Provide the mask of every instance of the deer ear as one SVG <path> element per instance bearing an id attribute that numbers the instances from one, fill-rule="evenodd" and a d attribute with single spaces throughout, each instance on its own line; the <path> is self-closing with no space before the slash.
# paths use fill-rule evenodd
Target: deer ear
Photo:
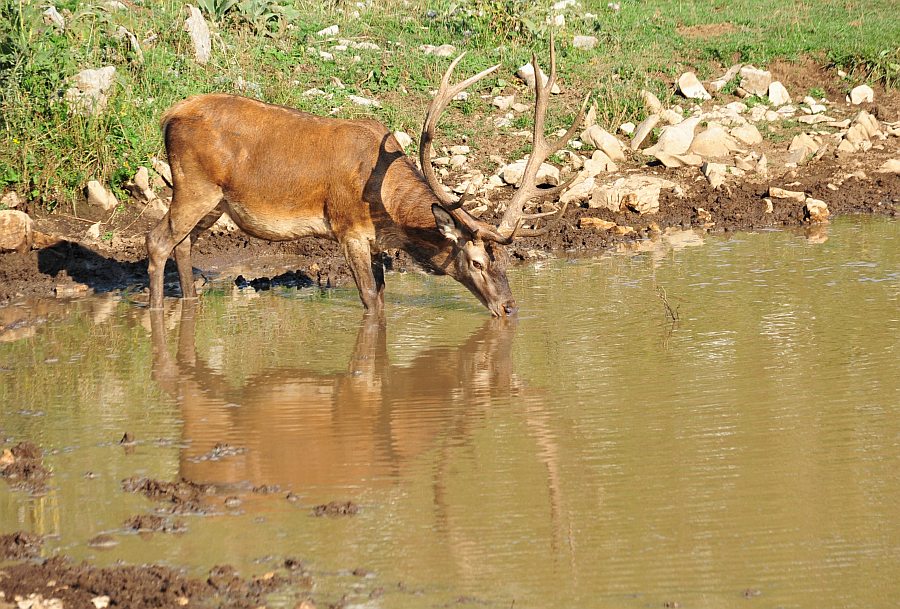
<path id="1" fill-rule="evenodd" d="M 432 210 L 436 223 L 438 229 L 444 237 L 458 244 L 463 237 L 463 233 L 457 225 L 454 219 L 450 213 L 438 204 L 432 204 Z"/>

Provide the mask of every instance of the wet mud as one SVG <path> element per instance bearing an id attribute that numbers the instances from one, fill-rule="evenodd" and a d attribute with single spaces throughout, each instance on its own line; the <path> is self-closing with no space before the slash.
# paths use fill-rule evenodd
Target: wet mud
<path id="1" fill-rule="evenodd" d="M 198 484 L 184 480 L 176 482 L 167 482 L 139 477 L 132 477 L 122 481 L 122 489 L 127 492 L 142 494 L 146 497 L 161 504 L 160 511 L 170 514 L 206 514 L 215 510 L 212 506 L 204 502 L 204 498 L 213 494 L 214 490 L 212 486 Z"/>
<path id="2" fill-rule="evenodd" d="M 0 475 L 13 489 L 22 490 L 34 494 L 38 494 L 44 491 L 51 473 L 49 469 L 43 464 L 41 448 L 29 442 L 22 442 L 8 449 L 4 449 L 0 455 Z"/>

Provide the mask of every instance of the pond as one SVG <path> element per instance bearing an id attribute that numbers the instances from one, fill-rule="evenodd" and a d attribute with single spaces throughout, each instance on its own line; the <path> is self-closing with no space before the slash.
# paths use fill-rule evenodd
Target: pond
<path id="1" fill-rule="evenodd" d="M 192 307 L 168 297 L 164 314 L 154 317 L 128 294 L 101 295 L 70 302 L 34 302 L 0 309 L 0 321 L 10 327 L 0 341 L 0 438 L 4 447 L 25 439 L 42 446 L 52 473 L 47 491 L 33 496 L 0 483 L 0 532 L 27 530 L 49 536 L 43 550 L 101 564 L 154 562 L 182 567 L 201 577 L 214 565 L 232 564 L 245 576 L 264 573 L 293 556 L 310 568 L 317 597 L 373 607 L 427 607 L 459 602 L 501 607 L 791 607 L 880 607 L 893 605 L 900 590 L 900 221 L 846 218 L 810 233 L 780 232 L 710 236 L 684 230 L 599 259 L 549 260 L 511 270 L 510 282 L 522 311 L 513 321 L 491 320 L 472 296 L 450 280 L 411 273 L 388 277 L 386 322 L 366 322 L 354 290 L 238 289 L 222 278 Z M 172 506 L 123 490 L 122 480 L 135 476 L 212 485 L 200 512 L 171 515 L 186 531 L 133 534 L 123 525 L 132 516 L 170 510 Z M 315 507 L 335 501 L 355 514 L 317 516 Z M 87 543 L 103 532 L 119 543 L 105 550 Z M 271 598 L 271 606 L 293 607 L 294 598 Z"/>

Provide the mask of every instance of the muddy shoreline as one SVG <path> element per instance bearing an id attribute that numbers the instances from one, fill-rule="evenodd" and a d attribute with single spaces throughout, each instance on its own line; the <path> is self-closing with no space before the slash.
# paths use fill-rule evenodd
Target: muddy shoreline
<path id="1" fill-rule="evenodd" d="M 696 168 L 666 169 L 662 167 L 646 167 L 641 173 L 660 176 L 682 185 L 680 191 L 661 191 L 659 212 L 642 215 L 632 211 L 570 207 L 562 221 L 543 237 L 520 239 L 509 247 L 513 260 L 522 263 L 551 256 L 590 255 L 655 237 L 669 229 L 694 229 L 712 233 L 808 226 L 815 231 L 823 227 L 805 218 L 803 203 L 777 199 L 769 213 L 765 201 L 772 186 L 802 192 L 827 204 L 832 218 L 855 214 L 871 214 L 896 218 L 900 201 L 900 175 L 875 171 L 886 159 L 897 157 L 897 138 L 891 138 L 883 149 L 847 158 L 824 158 L 808 166 L 786 170 L 767 179 L 730 182 L 716 191 L 698 175 Z M 135 212 L 131 218 L 126 211 L 117 221 L 123 225 L 110 241 L 87 243 L 68 237 L 53 245 L 23 253 L 0 253 L 0 305 L 27 298 L 75 297 L 95 292 L 128 291 L 137 302 L 146 297 L 147 276 L 144 234 L 154 223 Z M 206 233 L 195 243 L 193 261 L 197 278 L 201 281 L 219 275 L 256 288 L 264 287 L 273 276 L 281 285 L 333 287 L 354 285 L 336 242 L 307 238 L 292 242 L 272 243 L 237 233 Z M 48 234 L 73 235 L 85 224 L 62 213 L 43 215 L 32 209 L 36 229 Z M 387 270 L 408 271 L 417 267 L 403 251 L 385 252 Z M 592 217 L 614 222 L 620 230 L 600 230 L 585 226 L 580 219 Z M 174 262 L 167 265 L 167 295 L 177 295 Z M 491 201 L 500 204 L 512 194 L 509 188 L 491 194 Z M 279 260 L 288 257 L 295 267 L 287 275 Z M 492 221 L 499 215 L 488 210 L 481 218 Z"/>

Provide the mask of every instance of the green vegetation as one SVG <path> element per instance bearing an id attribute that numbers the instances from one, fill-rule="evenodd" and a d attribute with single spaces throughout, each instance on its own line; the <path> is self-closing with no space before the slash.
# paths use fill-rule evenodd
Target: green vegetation
<path id="1" fill-rule="evenodd" d="M 394 128 L 416 134 L 430 94 L 449 60 L 420 52 L 419 45 L 452 44 L 468 53 L 457 71 L 467 75 L 499 61 L 503 70 L 456 108 L 457 120 L 444 120 L 444 138 L 465 132 L 476 138 L 492 136 L 491 110 L 477 93 L 509 94 L 518 87 L 511 73 L 535 52 L 546 69 L 551 2 L 518 0 L 372 0 L 364 3 L 302 0 L 197 0 L 212 29 L 212 59 L 205 67 L 194 62 L 192 44 L 183 26 L 187 13 L 184 2 L 137 0 L 118 11 L 107 1 L 51 0 L 66 21 L 62 30 L 44 15 L 48 2 L 0 0 L 0 190 L 14 189 L 48 209 L 77 200 L 87 180 L 99 179 L 119 193 L 137 168 L 163 152 L 158 126 L 159 115 L 174 102 L 192 94 L 214 91 L 237 92 L 316 113 L 348 118 L 371 116 Z M 646 87 L 663 99 L 672 98 L 672 80 L 685 68 L 693 69 L 703 78 L 717 75 L 735 60 L 765 65 L 772 60 L 806 57 L 849 71 L 848 87 L 865 79 L 893 87 L 900 82 L 900 17 L 893 0 L 794 2 L 779 0 L 623 0 L 619 11 L 608 10 L 606 0 L 582 0 L 581 6 L 562 9 L 566 25 L 556 28 L 559 68 L 565 91 L 551 106 L 547 129 L 557 129 L 573 116 L 584 94 L 590 91 L 598 105 L 598 121 L 610 126 L 643 117 L 639 91 Z M 71 113 L 64 97 L 74 75 L 84 68 L 116 67 L 115 82 L 105 111 L 94 117 Z M 597 36 L 599 43 L 592 52 L 574 49 L 571 38 L 577 34 Z M 382 108 L 361 107 L 349 102 L 349 94 L 379 99 Z M 337 36 L 321 36 L 316 33 L 332 24 L 340 26 Z M 530 118 L 515 120 L 513 129 L 525 128 Z M 303 95 L 314 87 L 325 95 Z M 345 51 L 333 49 L 350 41 Z"/>

